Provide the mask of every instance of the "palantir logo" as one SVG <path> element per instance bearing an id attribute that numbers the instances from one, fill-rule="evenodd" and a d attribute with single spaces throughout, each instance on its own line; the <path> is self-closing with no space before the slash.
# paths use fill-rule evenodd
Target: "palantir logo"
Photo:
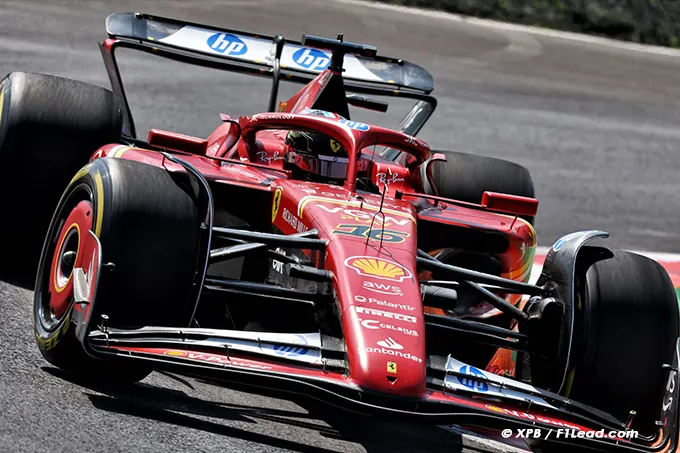
<path id="1" fill-rule="evenodd" d="M 309 69 L 313 71 L 321 71 L 327 68 L 330 63 L 330 58 L 323 52 L 316 49 L 302 48 L 293 53 L 293 59 L 295 63 L 306 69 Z"/>
<path id="2" fill-rule="evenodd" d="M 207 43 L 210 47 L 212 49 L 223 54 L 230 56 L 239 56 L 245 54 L 247 50 L 246 44 L 238 37 L 234 35 L 226 33 L 216 33 L 208 38 Z"/>

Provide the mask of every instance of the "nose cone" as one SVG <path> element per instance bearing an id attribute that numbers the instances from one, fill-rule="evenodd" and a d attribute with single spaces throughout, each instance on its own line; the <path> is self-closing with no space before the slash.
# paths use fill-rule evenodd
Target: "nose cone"
<path id="1" fill-rule="evenodd" d="M 358 303 L 347 310 L 343 321 L 350 325 L 358 327 L 346 338 L 349 351 L 351 377 L 359 386 L 381 392 L 404 396 L 421 397 L 425 390 L 425 379 L 426 361 L 424 353 L 424 343 L 419 326 L 419 319 L 411 314 L 402 313 L 367 307 L 363 304 Z"/>
<path id="2" fill-rule="evenodd" d="M 415 261 L 413 255 L 405 253 L 400 256 L 391 254 L 389 259 L 375 252 L 364 249 L 365 255 L 350 255 L 342 260 L 343 265 L 334 272 L 344 289 L 339 296 L 343 312 L 342 320 L 349 357 L 351 378 L 360 386 L 381 392 L 404 396 L 421 397 L 425 390 L 426 364 L 423 312 L 420 297 L 419 285 L 410 269 L 414 269 Z"/>
<path id="3" fill-rule="evenodd" d="M 314 227 L 330 240 L 325 263 L 333 275 L 347 350 L 350 372 L 349 379 L 361 387 L 387 394 L 422 398 L 425 392 L 426 374 L 425 328 L 419 283 L 416 277 L 416 222 L 411 203 L 394 200 L 385 200 L 365 193 L 362 201 L 341 197 L 323 198 L 316 195 L 307 197 L 299 203 L 298 214 L 313 219 Z"/>

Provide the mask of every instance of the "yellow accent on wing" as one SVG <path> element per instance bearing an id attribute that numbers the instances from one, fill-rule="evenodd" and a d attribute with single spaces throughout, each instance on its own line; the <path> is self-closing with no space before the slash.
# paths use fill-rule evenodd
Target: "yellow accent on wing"
<path id="1" fill-rule="evenodd" d="M 380 207 L 371 205 L 365 202 L 363 204 L 359 201 L 351 200 L 338 200 L 316 196 L 306 196 L 301 199 L 298 205 L 298 215 L 301 219 L 303 218 L 304 210 L 307 204 L 312 201 L 323 203 L 337 204 L 350 207 L 362 207 L 362 209 L 374 211 L 379 211 Z M 416 223 L 415 218 L 410 213 L 386 208 L 383 208 L 381 212 L 407 218 Z"/>
<path id="2" fill-rule="evenodd" d="M 123 154 L 131 148 L 127 146 L 125 146 L 120 149 L 116 151 L 115 155 L 112 157 L 118 158 L 122 158 Z"/>
<path id="3" fill-rule="evenodd" d="M 116 158 L 121 158 L 125 152 L 132 148 L 128 147 L 130 146 L 122 145 L 117 145 L 109 150 L 107 154 L 107 157 Z"/>

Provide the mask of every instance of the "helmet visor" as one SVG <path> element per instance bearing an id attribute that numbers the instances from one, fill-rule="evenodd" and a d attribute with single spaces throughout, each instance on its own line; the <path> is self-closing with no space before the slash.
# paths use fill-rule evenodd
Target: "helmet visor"
<path id="1" fill-rule="evenodd" d="M 303 170 L 313 174 L 327 178 L 340 180 L 346 178 L 349 159 L 344 157 L 340 157 L 323 155 L 318 155 L 312 156 L 305 154 L 301 154 L 294 151 L 289 151 L 286 155 L 286 162 L 294 165 Z"/>

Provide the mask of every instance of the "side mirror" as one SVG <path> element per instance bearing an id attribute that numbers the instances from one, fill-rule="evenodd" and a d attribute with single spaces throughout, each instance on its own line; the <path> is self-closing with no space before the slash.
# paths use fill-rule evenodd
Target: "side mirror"
<path id="1" fill-rule="evenodd" d="M 525 197 L 514 195 L 488 191 L 484 191 L 481 204 L 491 210 L 514 214 L 519 216 L 523 215 L 532 217 L 536 216 L 538 208 L 538 200 L 534 198 Z"/>
<path id="2" fill-rule="evenodd" d="M 208 140 L 190 136 L 174 132 L 157 129 L 150 129 L 147 141 L 152 146 L 171 151 L 188 153 L 198 155 L 205 155 Z"/>
<path id="3" fill-rule="evenodd" d="M 434 153 L 428 161 L 428 162 L 432 163 L 430 162 L 436 161 L 447 162 L 447 158 L 445 154 L 443 153 Z"/>
<path id="4" fill-rule="evenodd" d="M 421 168 L 422 169 L 421 178 L 423 182 L 423 188 L 427 191 L 426 183 L 429 186 L 431 192 L 438 196 L 438 192 L 433 180 L 432 168 L 432 164 L 436 162 L 447 162 L 446 154 L 441 153 L 434 153 L 428 160 L 424 162 Z"/>
<path id="5" fill-rule="evenodd" d="M 230 127 L 225 137 L 225 141 L 223 145 L 225 156 L 237 143 L 242 135 L 242 130 L 240 125 L 238 121 L 232 119 L 226 115 L 221 114 L 221 118 L 224 123 L 229 123 Z"/>

